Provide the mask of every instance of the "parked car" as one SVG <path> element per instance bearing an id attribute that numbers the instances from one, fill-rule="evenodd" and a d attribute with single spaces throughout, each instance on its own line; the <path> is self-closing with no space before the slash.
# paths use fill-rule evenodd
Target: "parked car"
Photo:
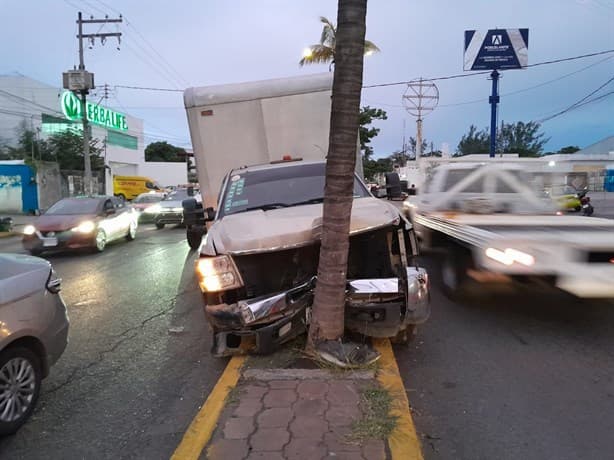
<path id="1" fill-rule="evenodd" d="M 103 251 L 108 243 L 121 238 L 125 238 L 130 241 L 136 237 L 138 213 L 119 198 L 107 196 L 97 196 L 93 197 L 77 197 L 61 199 L 35 220 L 32 225 L 28 225 L 24 228 L 22 241 L 24 248 L 34 255 L 38 255 L 45 251 L 64 249 L 92 248 L 99 252 Z"/>
<path id="2" fill-rule="evenodd" d="M 0 254 L 0 346 L 0 436 L 16 432 L 32 413 L 40 393 L 41 382 L 49 373 L 50 368 L 61 356 L 67 346 L 69 324 L 66 307 L 59 293 L 61 281 L 55 274 L 49 262 L 32 256 L 12 254 Z"/>
<path id="3" fill-rule="evenodd" d="M 182 204 L 183 200 L 192 197 L 201 202 L 200 194 L 196 190 L 192 196 L 187 188 L 178 188 L 169 194 L 157 204 L 147 209 L 144 213 L 152 215 L 156 228 L 160 229 L 164 228 L 166 224 L 182 224 L 183 220 L 183 209 Z"/>

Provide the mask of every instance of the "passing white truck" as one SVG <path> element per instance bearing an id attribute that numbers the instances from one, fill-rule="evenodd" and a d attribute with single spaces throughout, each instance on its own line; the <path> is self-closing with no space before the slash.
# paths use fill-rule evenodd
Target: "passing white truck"
<path id="1" fill-rule="evenodd" d="M 439 166 L 423 186 L 420 194 L 405 201 L 404 210 L 414 226 L 422 247 L 426 249 L 440 248 L 445 250 L 445 258 L 442 264 L 442 282 L 447 293 L 452 296 L 462 294 L 469 284 L 516 281 L 545 283 L 583 298 L 614 298 L 614 220 L 591 217 L 562 215 L 551 200 L 537 194 L 531 186 L 533 178 L 518 165 L 483 162 L 467 164 L 453 163 Z"/>
<path id="2" fill-rule="evenodd" d="M 214 332 L 212 354 L 221 356 L 250 352 L 265 353 L 306 331 L 309 321 L 319 257 L 325 175 L 325 159 L 329 138 L 332 74 L 324 74 L 241 84 L 187 89 L 184 95 L 203 203 L 202 207 L 192 198 L 183 202 L 184 216 L 190 247 L 200 249 L 196 269 L 206 317 Z M 430 314 L 427 273 L 413 262 L 417 247 L 413 229 L 395 206 L 372 197 L 358 173 L 354 175 L 354 201 L 351 218 L 345 324 L 348 331 L 366 336 L 387 337 L 405 341 Z"/>

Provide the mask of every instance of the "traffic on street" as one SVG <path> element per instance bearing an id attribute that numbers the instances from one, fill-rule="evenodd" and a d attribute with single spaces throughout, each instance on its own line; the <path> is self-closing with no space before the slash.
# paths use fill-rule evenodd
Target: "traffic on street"
<path id="1" fill-rule="evenodd" d="M 152 5 L 116 0 L 67 0 L 34 8 L 26 1 L 2 5 L 0 80 L 0 459 L 342 460 L 614 459 L 614 185 L 613 62 L 614 0 L 483 2 L 422 2 L 349 0 L 198 2 Z"/>

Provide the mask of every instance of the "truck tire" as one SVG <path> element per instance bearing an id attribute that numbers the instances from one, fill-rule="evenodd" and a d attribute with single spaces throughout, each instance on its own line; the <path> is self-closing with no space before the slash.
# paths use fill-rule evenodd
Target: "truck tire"
<path id="1" fill-rule="evenodd" d="M 458 246 L 450 246 L 441 266 L 441 277 L 444 294 L 452 299 L 459 299 L 463 297 L 465 289 L 469 279 L 467 271 L 473 266 L 472 256 L 469 250 Z"/>
<path id="2" fill-rule="evenodd" d="M 165 225 L 164 223 L 160 223 L 156 222 L 155 225 L 157 229 L 162 229 L 166 226 Z"/>
<path id="3" fill-rule="evenodd" d="M 191 228 L 188 228 L 186 234 L 189 247 L 193 250 L 198 250 L 202 241 L 202 233 L 200 230 L 196 230 Z"/>

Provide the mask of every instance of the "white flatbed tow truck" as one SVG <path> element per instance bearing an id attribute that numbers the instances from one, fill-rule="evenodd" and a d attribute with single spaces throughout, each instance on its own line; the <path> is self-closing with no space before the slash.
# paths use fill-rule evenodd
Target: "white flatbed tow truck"
<path id="1" fill-rule="evenodd" d="M 545 283 L 583 298 L 614 298 L 614 220 L 580 216 L 558 215 L 551 203 L 537 196 L 529 185 L 530 179 L 518 166 L 502 164 L 449 164 L 438 167 L 423 194 L 407 199 L 403 207 L 414 225 L 422 247 L 428 249 L 442 248 L 447 253 L 441 268 L 444 288 L 449 295 L 460 294 L 469 279 L 480 282 L 515 280 Z"/>

